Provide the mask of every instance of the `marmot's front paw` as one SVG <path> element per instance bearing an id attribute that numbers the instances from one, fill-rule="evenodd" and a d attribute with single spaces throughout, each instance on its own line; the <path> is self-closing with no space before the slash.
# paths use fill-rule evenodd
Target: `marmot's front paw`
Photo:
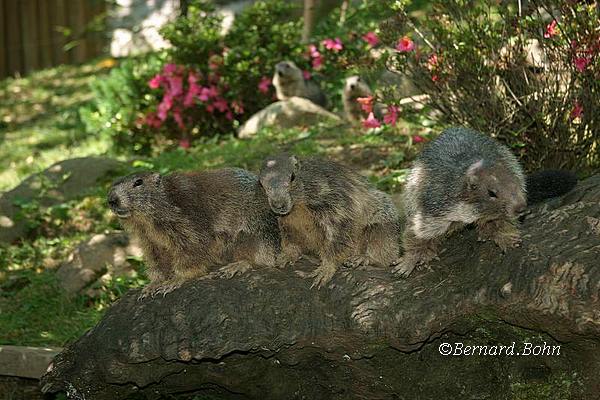
<path id="1" fill-rule="evenodd" d="M 311 289 L 315 288 L 320 289 L 331 280 L 337 269 L 335 265 L 331 263 L 321 263 L 319 267 L 312 272 L 308 273 L 301 271 L 295 271 L 298 275 L 304 278 L 315 278 L 311 286 Z"/>
<path id="2" fill-rule="evenodd" d="M 141 301 L 148 297 L 153 298 L 156 292 L 156 291 L 159 287 L 159 285 L 151 283 L 142 288 L 142 289 L 137 299 L 139 301 Z"/>
<path id="3" fill-rule="evenodd" d="M 351 269 L 357 268 L 363 266 L 369 265 L 369 261 L 367 257 L 360 255 L 355 255 L 357 256 L 352 256 L 347 259 L 347 260 L 343 262 L 343 266 L 347 268 L 353 268 Z"/>
<path id="4" fill-rule="evenodd" d="M 418 262 L 414 258 L 405 256 L 400 259 L 400 260 L 396 266 L 392 269 L 392 273 L 403 279 L 409 278 L 408 277 L 418 265 Z"/>
<path id="5" fill-rule="evenodd" d="M 494 242 L 500 247 L 503 252 L 505 252 L 511 248 L 519 247 L 522 242 L 519 231 L 515 228 L 514 230 L 501 231 L 496 234 L 493 238 Z"/>
<path id="6" fill-rule="evenodd" d="M 247 261 L 243 260 L 241 261 L 233 262 L 219 269 L 216 273 L 218 277 L 222 278 L 229 279 L 238 274 L 242 274 L 252 269 L 252 265 Z"/>

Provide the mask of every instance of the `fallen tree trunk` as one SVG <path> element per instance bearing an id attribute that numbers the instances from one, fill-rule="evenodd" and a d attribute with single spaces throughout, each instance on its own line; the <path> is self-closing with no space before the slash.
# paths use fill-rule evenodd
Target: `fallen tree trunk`
<path id="1" fill-rule="evenodd" d="M 523 246 L 503 256 L 492 243 L 477 243 L 475 232 L 470 229 L 450 237 L 432 270 L 415 272 L 408 280 L 398 280 L 386 270 L 371 269 L 341 270 L 326 289 L 310 290 L 310 283 L 289 270 L 257 270 L 229 280 L 204 280 L 190 283 L 167 296 L 139 302 L 133 290 L 113 305 L 99 324 L 57 356 L 42 383 L 45 392 L 65 391 L 76 399 L 161 398 L 168 395 L 188 396 L 206 394 L 229 399 L 330 399 L 522 398 L 516 394 L 545 393 L 550 387 L 559 398 L 595 398 L 600 391 L 600 352 L 600 175 L 581 182 L 572 193 L 532 209 L 522 224 Z M 444 343 L 470 345 L 517 345 L 513 355 L 494 355 L 493 346 L 472 356 L 443 356 Z M 544 342 L 549 346 L 559 346 L 559 353 L 524 356 L 528 342 L 544 351 Z"/>

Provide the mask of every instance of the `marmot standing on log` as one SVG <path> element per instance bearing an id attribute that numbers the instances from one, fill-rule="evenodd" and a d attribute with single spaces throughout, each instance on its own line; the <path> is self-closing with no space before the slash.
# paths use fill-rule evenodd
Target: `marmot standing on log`
<path id="1" fill-rule="evenodd" d="M 264 193 L 256 176 L 245 170 L 234 168 L 221 169 L 188 173 L 178 172 L 163 176 L 157 173 L 134 174 L 117 180 L 113 185 L 108 196 L 108 202 L 112 210 L 119 218 L 124 229 L 139 240 L 143 250 L 151 283 L 144 288 L 141 297 L 158 293 L 166 294 L 190 279 L 206 275 L 211 267 L 223 267 L 220 274 L 228 276 L 245 271 L 254 265 L 275 266 L 276 256 L 280 250 L 280 241 L 277 218 L 271 211 Z"/>
<path id="2" fill-rule="evenodd" d="M 279 224 L 282 241 L 282 256 L 279 263 L 285 264 L 296 261 L 302 254 L 313 254 L 319 256 L 321 264 L 310 276 L 315 278 L 312 287 L 321 287 L 329 281 L 341 264 L 352 266 L 371 264 L 386 267 L 397 262 L 399 255 L 399 239 L 400 229 L 398 213 L 389 196 L 371 186 L 366 178 L 349 168 L 328 160 L 313 158 L 300 161 L 294 156 L 285 153 L 265 159 L 260 172 L 260 181 L 266 193 L 271 208 L 279 217 Z"/>
<path id="3" fill-rule="evenodd" d="M 304 79 L 302 70 L 296 66 L 292 61 L 282 61 L 275 65 L 275 71 L 272 82 L 276 90 L 277 100 L 286 100 L 291 97 L 299 97 L 306 98 L 316 104 L 324 108 L 327 106 L 327 100 L 325 95 L 318 85 L 314 81 Z"/>
<path id="4" fill-rule="evenodd" d="M 531 203 L 568 192 L 576 183 L 576 176 L 569 172 L 561 171 L 545 171 L 531 175 L 527 180 L 517 159 L 508 148 L 491 138 L 473 130 L 458 127 L 448 129 L 426 147 L 416 160 L 408 176 L 403 195 L 403 203 L 406 210 L 407 223 L 403 239 L 404 255 L 394 272 L 406 278 L 418 264 L 425 265 L 436 256 L 438 243 L 446 235 L 471 223 L 476 223 L 480 240 L 492 240 L 504 251 L 520 244 L 520 235 L 516 223 L 516 217 Z M 556 188 L 539 188 L 540 184 L 549 184 L 559 182 Z M 531 193 L 527 195 L 525 186 L 531 187 Z"/>
<path id="5" fill-rule="evenodd" d="M 345 116 L 348 121 L 356 123 L 356 122 L 360 122 L 368 116 L 366 112 L 362 110 L 361 105 L 357 99 L 373 96 L 373 93 L 368 85 L 358 76 L 351 76 L 346 79 L 342 95 Z M 375 103 L 373 106 L 373 110 L 374 116 L 378 119 L 384 118 L 383 117 L 385 106 L 380 103 Z"/>

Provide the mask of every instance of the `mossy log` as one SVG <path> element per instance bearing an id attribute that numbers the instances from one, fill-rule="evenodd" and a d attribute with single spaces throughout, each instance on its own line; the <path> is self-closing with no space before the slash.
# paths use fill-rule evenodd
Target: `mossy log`
<path id="1" fill-rule="evenodd" d="M 210 279 L 192 282 L 166 296 L 137 302 L 138 291 L 130 291 L 111 307 L 99 324 L 57 356 L 41 383 L 45 392 L 64 391 L 76 399 L 179 398 L 270 399 L 513 399 L 529 398 L 593 399 L 600 391 L 600 174 L 582 182 L 569 194 L 532 208 L 522 222 L 523 246 L 503 255 L 492 243 L 477 243 L 475 231 L 469 228 L 450 237 L 433 269 L 414 272 L 408 280 L 399 280 L 387 270 L 371 268 L 339 271 L 328 286 L 320 290 L 309 289 L 311 282 L 298 276 L 293 270 L 256 270 L 229 280 Z M 494 346 L 517 344 L 514 355 L 441 356 L 441 343 Z M 517 356 L 528 342 L 540 347 L 544 344 L 561 347 L 558 355 Z M 305 262 L 294 269 L 308 270 L 315 267 Z"/>

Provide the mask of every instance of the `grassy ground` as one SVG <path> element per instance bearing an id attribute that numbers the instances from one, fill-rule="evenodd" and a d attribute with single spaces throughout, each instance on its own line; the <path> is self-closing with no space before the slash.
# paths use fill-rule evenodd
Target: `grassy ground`
<path id="1" fill-rule="evenodd" d="M 129 288 L 142 285 L 146 282 L 142 264 L 134 278 L 113 277 L 97 286 L 99 295 L 89 297 L 85 295 L 69 296 L 59 288 L 54 272 L 80 242 L 94 234 L 119 229 L 118 223 L 106 208 L 104 198 L 109 182 L 105 182 L 89 195 L 45 210 L 33 210 L 31 219 L 35 227 L 28 238 L 12 246 L 0 246 L 0 343 L 17 345 L 60 346 L 78 337 L 97 322 L 107 307 Z M 26 78 L 0 81 L 0 129 L 0 190 L 10 189 L 31 173 L 39 171 L 60 160 L 77 156 L 104 154 L 110 156 L 110 143 L 86 133 L 79 122 L 77 110 L 91 98 L 88 83 L 96 77 L 101 78 L 110 62 L 94 62 L 79 67 L 65 66 L 36 73 Z M 408 133 L 426 134 L 428 129 L 405 125 L 398 129 L 363 135 L 354 133 L 346 126 L 319 125 L 304 129 L 264 132 L 253 140 L 241 141 L 232 137 L 207 139 L 197 142 L 188 151 L 177 148 L 168 149 L 155 158 L 128 160 L 129 169 L 153 169 L 165 172 L 173 170 L 237 166 L 256 171 L 265 155 L 284 149 L 300 155 L 322 155 L 352 164 L 373 180 L 378 186 L 391 192 L 397 191 L 407 163 L 417 149 L 407 143 Z"/>
<path id="2" fill-rule="evenodd" d="M 79 121 L 78 108 L 90 99 L 90 92 L 86 89 L 90 80 L 104 73 L 111 62 L 101 61 L 87 64 L 83 66 L 63 66 L 34 73 L 24 78 L 8 79 L 0 82 L 0 158 L 0 191 L 16 186 L 25 175 L 38 171 L 59 160 L 72 157 L 104 153 L 108 148 L 108 143 L 101 141 L 97 138 L 86 134 Z"/>

